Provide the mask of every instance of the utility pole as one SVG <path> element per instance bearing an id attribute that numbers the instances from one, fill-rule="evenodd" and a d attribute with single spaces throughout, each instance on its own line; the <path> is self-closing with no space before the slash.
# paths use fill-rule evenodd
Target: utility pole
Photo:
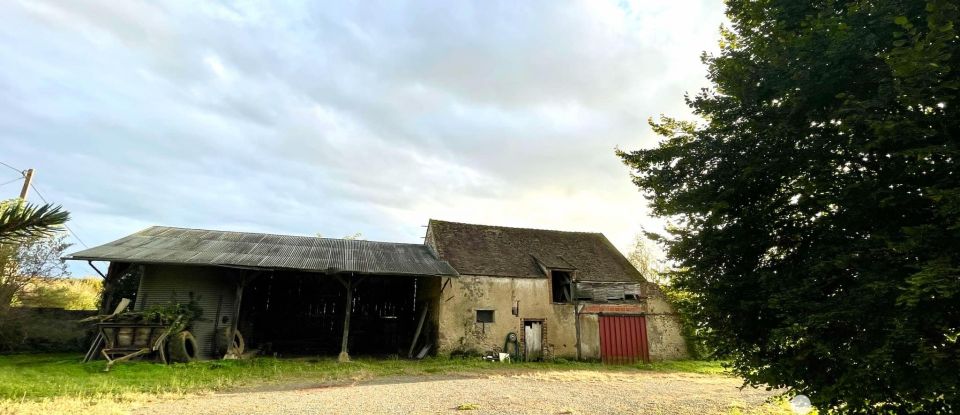
<path id="1" fill-rule="evenodd" d="M 24 173 L 24 183 L 20 195 L 20 199 L 25 201 L 26 200 L 31 183 L 34 173 L 34 169 L 27 169 Z"/>

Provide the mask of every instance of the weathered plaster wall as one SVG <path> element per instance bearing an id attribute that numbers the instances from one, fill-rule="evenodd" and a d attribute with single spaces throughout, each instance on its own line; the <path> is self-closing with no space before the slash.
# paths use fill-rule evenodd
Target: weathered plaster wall
<path id="1" fill-rule="evenodd" d="M 601 360 L 600 350 L 599 327 L 599 316 L 596 314 L 580 314 L 581 326 L 581 357 L 585 360 Z"/>
<path id="2" fill-rule="evenodd" d="M 459 278 L 452 278 L 450 283 L 443 290 L 440 301 L 439 323 L 441 328 L 438 337 L 438 353 L 445 354 L 458 351 L 474 353 L 492 351 L 501 351 L 508 333 L 513 332 L 522 338 L 522 319 L 542 319 L 544 323 L 543 349 L 545 357 L 576 358 L 576 330 L 573 304 L 551 304 L 549 284 L 546 278 L 516 278 L 463 275 Z M 494 323 L 476 323 L 476 309 L 487 309 L 495 311 Z M 519 316 L 514 316 L 511 310 L 519 300 Z"/>
<path id="3" fill-rule="evenodd" d="M 646 319 L 649 350 L 651 361 L 672 360 L 684 359 L 688 357 L 686 341 L 682 335 L 679 317 L 674 314 L 661 314 L 657 315 L 647 315 Z"/>
<path id="4" fill-rule="evenodd" d="M 645 289 L 647 297 L 646 302 L 646 320 L 650 358 L 654 361 L 683 359 L 689 357 L 686 340 L 682 334 L 680 319 L 669 303 L 664 293 L 654 284 L 649 284 Z"/>
<path id="5" fill-rule="evenodd" d="M 507 334 L 513 332 L 522 338 L 522 319 L 544 319 L 544 353 L 546 357 L 576 358 L 576 320 L 573 304 L 551 304 L 549 284 L 547 278 L 517 278 L 463 275 L 459 278 L 452 278 L 440 294 L 438 315 L 434 317 L 440 328 L 437 338 L 439 354 L 448 354 L 454 352 L 481 353 L 491 351 L 501 351 Z M 654 361 L 687 358 L 686 342 L 681 333 L 680 321 L 664 295 L 653 283 L 644 286 L 646 299 L 638 303 L 584 304 L 580 317 L 581 331 L 581 359 L 600 359 L 599 313 L 645 314 L 646 319 L 650 358 Z M 491 323 L 476 323 L 477 309 L 495 310 L 495 321 Z M 519 316 L 511 315 L 512 307 L 519 301 Z"/>

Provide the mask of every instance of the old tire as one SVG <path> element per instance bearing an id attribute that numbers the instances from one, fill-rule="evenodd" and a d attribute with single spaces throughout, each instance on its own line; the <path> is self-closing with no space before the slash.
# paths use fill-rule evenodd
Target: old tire
<path id="1" fill-rule="evenodd" d="M 187 363 L 197 359 L 198 349 L 198 345 L 194 336 L 188 331 L 181 331 L 170 337 L 168 341 L 168 346 L 169 358 L 171 362 Z"/>
<path id="2" fill-rule="evenodd" d="M 242 355 L 245 349 L 245 340 L 239 330 L 234 331 L 232 341 L 228 339 L 229 328 L 223 328 L 218 333 L 218 353 L 224 355 L 231 351 L 231 345 L 232 347 L 232 351 L 238 356 Z"/>

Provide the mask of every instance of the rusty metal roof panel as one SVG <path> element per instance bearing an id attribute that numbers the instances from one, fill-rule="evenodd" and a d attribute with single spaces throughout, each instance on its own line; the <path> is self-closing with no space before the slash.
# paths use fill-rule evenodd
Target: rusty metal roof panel
<path id="1" fill-rule="evenodd" d="M 155 226 L 106 244 L 74 253 L 64 259 L 128 262 L 231 266 L 271 269 L 291 269 L 316 272 L 351 272 L 362 274 L 426 275 L 458 276 L 457 272 L 445 261 L 438 258 L 427 245 L 265 234 L 178 228 Z"/>

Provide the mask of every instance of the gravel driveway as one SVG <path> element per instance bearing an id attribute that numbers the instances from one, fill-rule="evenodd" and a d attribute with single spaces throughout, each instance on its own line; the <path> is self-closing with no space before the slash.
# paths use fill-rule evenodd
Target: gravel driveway
<path id="1" fill-rule="evenodd" d="M 558 371 L 507 375 L 417 376 L 386 377 L 351 385 L 312 387 L 282 391 L 256 391 L 214 394 L 157 403 L 139 409 L 134 413 L 163 415 L 178 414 L 435 414 L 632 414 L 636 413 L 669 414 L 729 414 L 735 407 L 742 413 L 781 413 L 764 401 L 774 393 L 755 389 L 739 390 L 740 380 L 731 377 L 673 373 L 631 373 L 580 371 Z M 458 405 L 475 404 L 474 410 L 457 410 Z"/>

